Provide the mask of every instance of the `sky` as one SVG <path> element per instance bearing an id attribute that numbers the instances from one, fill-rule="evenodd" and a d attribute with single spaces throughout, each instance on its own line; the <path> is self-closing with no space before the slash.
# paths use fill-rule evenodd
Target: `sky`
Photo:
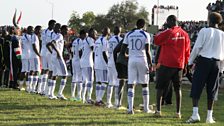
<path id="1" fill-rule="evenodd" d="M 12 25 L 12 18 L 16 7 L 17 9 L 17 18 L 21 10 L 22 12 L 22 17 L 20 22 L 20 26 L 25 27 L 29 25 L 40 25 L 46 27 L 49 20 L 52 19 L 52 4 L 53 6 L 53 18 L 58 22 L 62 24 L 67 24 L 68 21 L 72 12 L 76 11 L 80 16 L 87 11 L 93 11 L 95 15 L 100 14 L 106 14 L 110 8 L 112 6 L 123 1 L 124 0 L 0 0 L 0 25 Z M 211 2 L 215 2 L 216 0 L 137 0 L 140 6 L 145 6 L 148 11 L 151 15 L 151 10 L 153 6 L 157 4 L 158 1 L 160 5 L 174 5 L 179 7 L 179 20 L 184 21 L 195 20 L 197 21 L 202 20 L 206 20 L 208 13 L 206 9 L 207 5 Z"/>

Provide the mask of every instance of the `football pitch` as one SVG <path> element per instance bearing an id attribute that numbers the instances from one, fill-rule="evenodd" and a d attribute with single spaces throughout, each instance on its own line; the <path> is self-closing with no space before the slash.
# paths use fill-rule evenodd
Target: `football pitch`
<path id="1" fill-rule="evenodd" d="M 189 96 L 190 90 L 190 85 L 183 85 L 182 88 L 183 97 L 182 104 L 182 119 L 178 119 L 174 118 L 175 114 L 175 96 L 173 96 L 173 105 L 162 106 L 162 110 L 163 118 L 157 118 L 152 115 L 154 114 L 148 114 L 141 112 L 137 112 L 133 115 L 128 115 L 125 110 L 108 109 L 108 108 L 85 104 L 78 102 L 67 101 L 59 100 L 50 100 L 46 97 L 34 94 L 29 94 L 24 91 L 21 92 L 16 90 L 0 88 L 0 125 L 107 125 L 135 125 L 142 126 L 147 125 L 154 126 L 164 125 L 168 126 L 179 125 L 193 125 L 197 126 L 200 125 L 202 126 L 207 125 L 205 122 L 207 111 L 207 103 L 205 89 L 203 92 L 199 105 L 199 113 L 201 117 L 201 122 L 194 124 L 186 124 L 185 121 L 191 116 L 192 110 L 192 105 L 191 100 Z M 224 91 L 222 88 L 219 92 L 219 100 L 215 103 L 214 110 L 214 116 L 217 121 L 214 125 L 224 126 Z M 137 86 L 135 93 L 135 99 L 134 103 L 136 109 L 140 109 L 139 104 L 143 103 L 142 102 L 142 97 L 141 86 Z M 155 84 L 151 82 L 150 87 L 150 104 L 155 104 Z M 71 97 L 70 96 L 70 86 L 71 78 L 69 78 L 64 93 L 67 98 Z M 123 100 L 123 105 L 127 107 L 126 89 Z M 92 98 L 95 99 L 95 93 L 93 93 Z M 55 91 L 55 95 L 57 94 L 58 86 Z M 103 100 L 106 101 L 106 93 Z M 113 103 L 114 99 L 113 97 L 112 101 Z M 59 84 L 57 82 L 57 87 Z"/>

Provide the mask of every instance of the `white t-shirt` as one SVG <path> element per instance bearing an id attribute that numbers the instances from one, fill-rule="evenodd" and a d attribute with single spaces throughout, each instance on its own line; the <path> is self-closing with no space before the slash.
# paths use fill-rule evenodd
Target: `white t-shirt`
<path id="1" fill-rule="evenodd" d="M 41 37 L 42 41 L 41 56 L 50 56 L 50 52 L 48 50 L 46 46 L 48 43 L 52 41 L 53 35 L 53 30 L 50 31 L 49 29 L 46 29 L 42 32 Z"/>
<path id="2" fill-rule="evenodd" d="M 78 38 L 74 40 L 72 44 L 73 60 L 79 62 L 80 62 L 79 52 L 79 48 L 82 43 L 83 43 L 82 40 L 83 39 Z"/>
<path id="3" fill-rule="evenodd" d="M 137 29 L 139 30 L 135 30 L 128 32 L 125 36 L 124 41 L 123 43 L 128 45 L 129 49 L 129 60 L 134 60 L 139 61 L 137 60 L 135 59 L 144 58 L 142 59 L 146 60 L 146 56 L 145 47 L 146 44 L 150 44 L 150 37 L 149 33 L 146 32 L 142 30 Z"/>
<path id="4" fill-rule="evenodd" d="M 94 50 L 94 68 L 100 70 L 107 70 L 107 64 L 104 59 L 103 54 L 103 52 L 106 52 L 107 54 L 107 47 L 108 39 L 107 41 L 106 37 L 102 37 L 102 36 L 98 38 L 95 43 Z"/>
<path id="5" fill-rule="evenodd" d="M 91 48 L 92 47 L 94 47 L 94 41 L 96 40 L 92 39 L 94 38 L 88 37 L 84 39 L 80 45 L 79 50 L 82 50 L 82 56 L 80 60 L 81 68 L 92 67 L 93 67 L 93 52 Z"/>
<path id="6" fill-rule="evenodd" d="M 207 58 L 213 58 L 221 60 L 221 61 L 224 60 L 224 32 L 218 29 L 214 28 L 202 28 L 199 33 L 196 41 L 190 56 L 189 63 L 190 65 L 193 64 L 194 61 L 196 57 L 200 55 Z"/>
<path id="7" fill-rule="evenodd" d="M 107 49 L 108 47 L 108 67 L 115 67 L 114 59 L 113 52 L 115 48 L 122 39 L 120 36 L 115 35 L 113 36 L 109 39 Z"/>
<path id="8" fill-rule="evenodd" d="M 21 59 L 29 59 L 30 57 L 30 49 L 32 48 L 31 39 L 31 35 L 27 34 L 24 34 L 21 39 L 21 43 L 22 55 Z"/>
<path id="9" fill-rule="evenodd" d="M 54 32 L 52 36 L 53 37 L 52 41 L 53 40 L 56 42 L 54 43 L 57 50 L 58 50 L 61 57 L 63 56 L 64 42 L 63 35 L 60 33 L 56 33 Z M 57 57 L 57 54 L 55 50 L 53 48 L 52 51 L 52 55 L 55 57 Z"/>
<path id="10" fill-rule="evenodd" d="M 39 44 L 39 40 L 37 35 L 36 34 L 32 34 L 31 39 L 31 45 L 35 44 L 36 47 L 38 52 L 39 52 L 39 47 L 40 49 Z M 30 58 L 39 58 L 39 56 L 34 52 L 33 47 L 32 45 L 32 48 L 30 50 Z"/>

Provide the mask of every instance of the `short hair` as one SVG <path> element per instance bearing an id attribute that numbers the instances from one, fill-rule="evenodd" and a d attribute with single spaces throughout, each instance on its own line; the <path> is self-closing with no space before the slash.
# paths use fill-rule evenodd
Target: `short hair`
<path id="1" fill-rule="evenodd" d="M 136 26 L 142 28 L 145 26 L 145 20 L 143 19 L 138 19 L 136 23 Z"/>
<path id="2" fill-rule="evenodd" d="M 93 32 L 94 32 L 95 29 L 94 28 L 90 28 L 88 32 L 89 34 Z"/>
<path id="3" fill-rule="evenodd" d="M 178 21 L 176 16 L 174 15 L 169 15 L 167 18 L 167 20 L 174 22 L 177 22 Z"/>
<path id="4" fill-rule="evenodd" d="M 60 29 L 61 28 L 61 24 L 60 23 L 56 23 L 55 26 L 56 27 L 57 25 Z"/>
<path id="5" fill-rule="evenodd" d="M 48 27 L 49 26 L 56 23 L 56 21 L 52 19 L 52 21 L 51 19 L 48 23 Z"/>
<path id="6" fill-rule="evenodd" d="M 216 12 L 212 12 L 209 16 L 209 22 L 214 24 L 218 24 L 222 22 L 223 18 L 222 18 L 221 14 L 220 14 Z"/>
<path id="7" fill-rule="evenodd" d="M 82 29 L 83 30 L 80 30 L 79 34 L 82 35 L 86 34 L 86 30 Z"/>
<path id="8" fill-rule="evenodd" d="M 27 29 L 28 31 L 28 29 L 32 29 L 34 27 L 32 26 L 28 26 Z"/>
<path id="9" fill-rule="evenodd" d="M 35 31 L 42 28 L 40 25 L 38 25 L 35 27 Z"/>
<path id="10" fill-rule="evenodd" d="M 68 29 L 68 26 L 66 25 L 62 25 L 61 28 L 61 30 L 66 29 Z"/>

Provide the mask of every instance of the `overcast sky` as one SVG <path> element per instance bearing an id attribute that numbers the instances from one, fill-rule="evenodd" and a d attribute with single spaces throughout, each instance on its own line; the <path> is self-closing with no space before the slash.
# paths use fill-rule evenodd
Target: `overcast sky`
<path id="1" fill-rule="evenodd" d="M 68 21 L 72 12 L 72 11 L 76 11 L 81 15 L 87 11 L 92 11 L 96 14 L 106 14 L 110 7 L 114 4 L 119 3 L 124 0 L 0 0 L 0 25 L 12 25 L 12 18 L 16 7 L 17 9 L 17 15 L 19 15 L 19 11 L 22 11 L 23 13 L 20 25 L 24 27 L 31 25 L 38 25 L 47 26 L 47 22 L 52 16 L 52 5 L 54 5 L 54 9 L 53 14 L 54 19 L 62 24 L 67 24 Z M 159 0 L 160 5 L 174 5 L 179 6 L 179 20 L 207 20 L 207 12 L 206 7 L 210 2 L 214 2 L 217 0 Z M 145 6 L 151 15 L 151 10 L 153 5 L 157 4 L 157 0 L 137 0 L 140 6 Z"/>

